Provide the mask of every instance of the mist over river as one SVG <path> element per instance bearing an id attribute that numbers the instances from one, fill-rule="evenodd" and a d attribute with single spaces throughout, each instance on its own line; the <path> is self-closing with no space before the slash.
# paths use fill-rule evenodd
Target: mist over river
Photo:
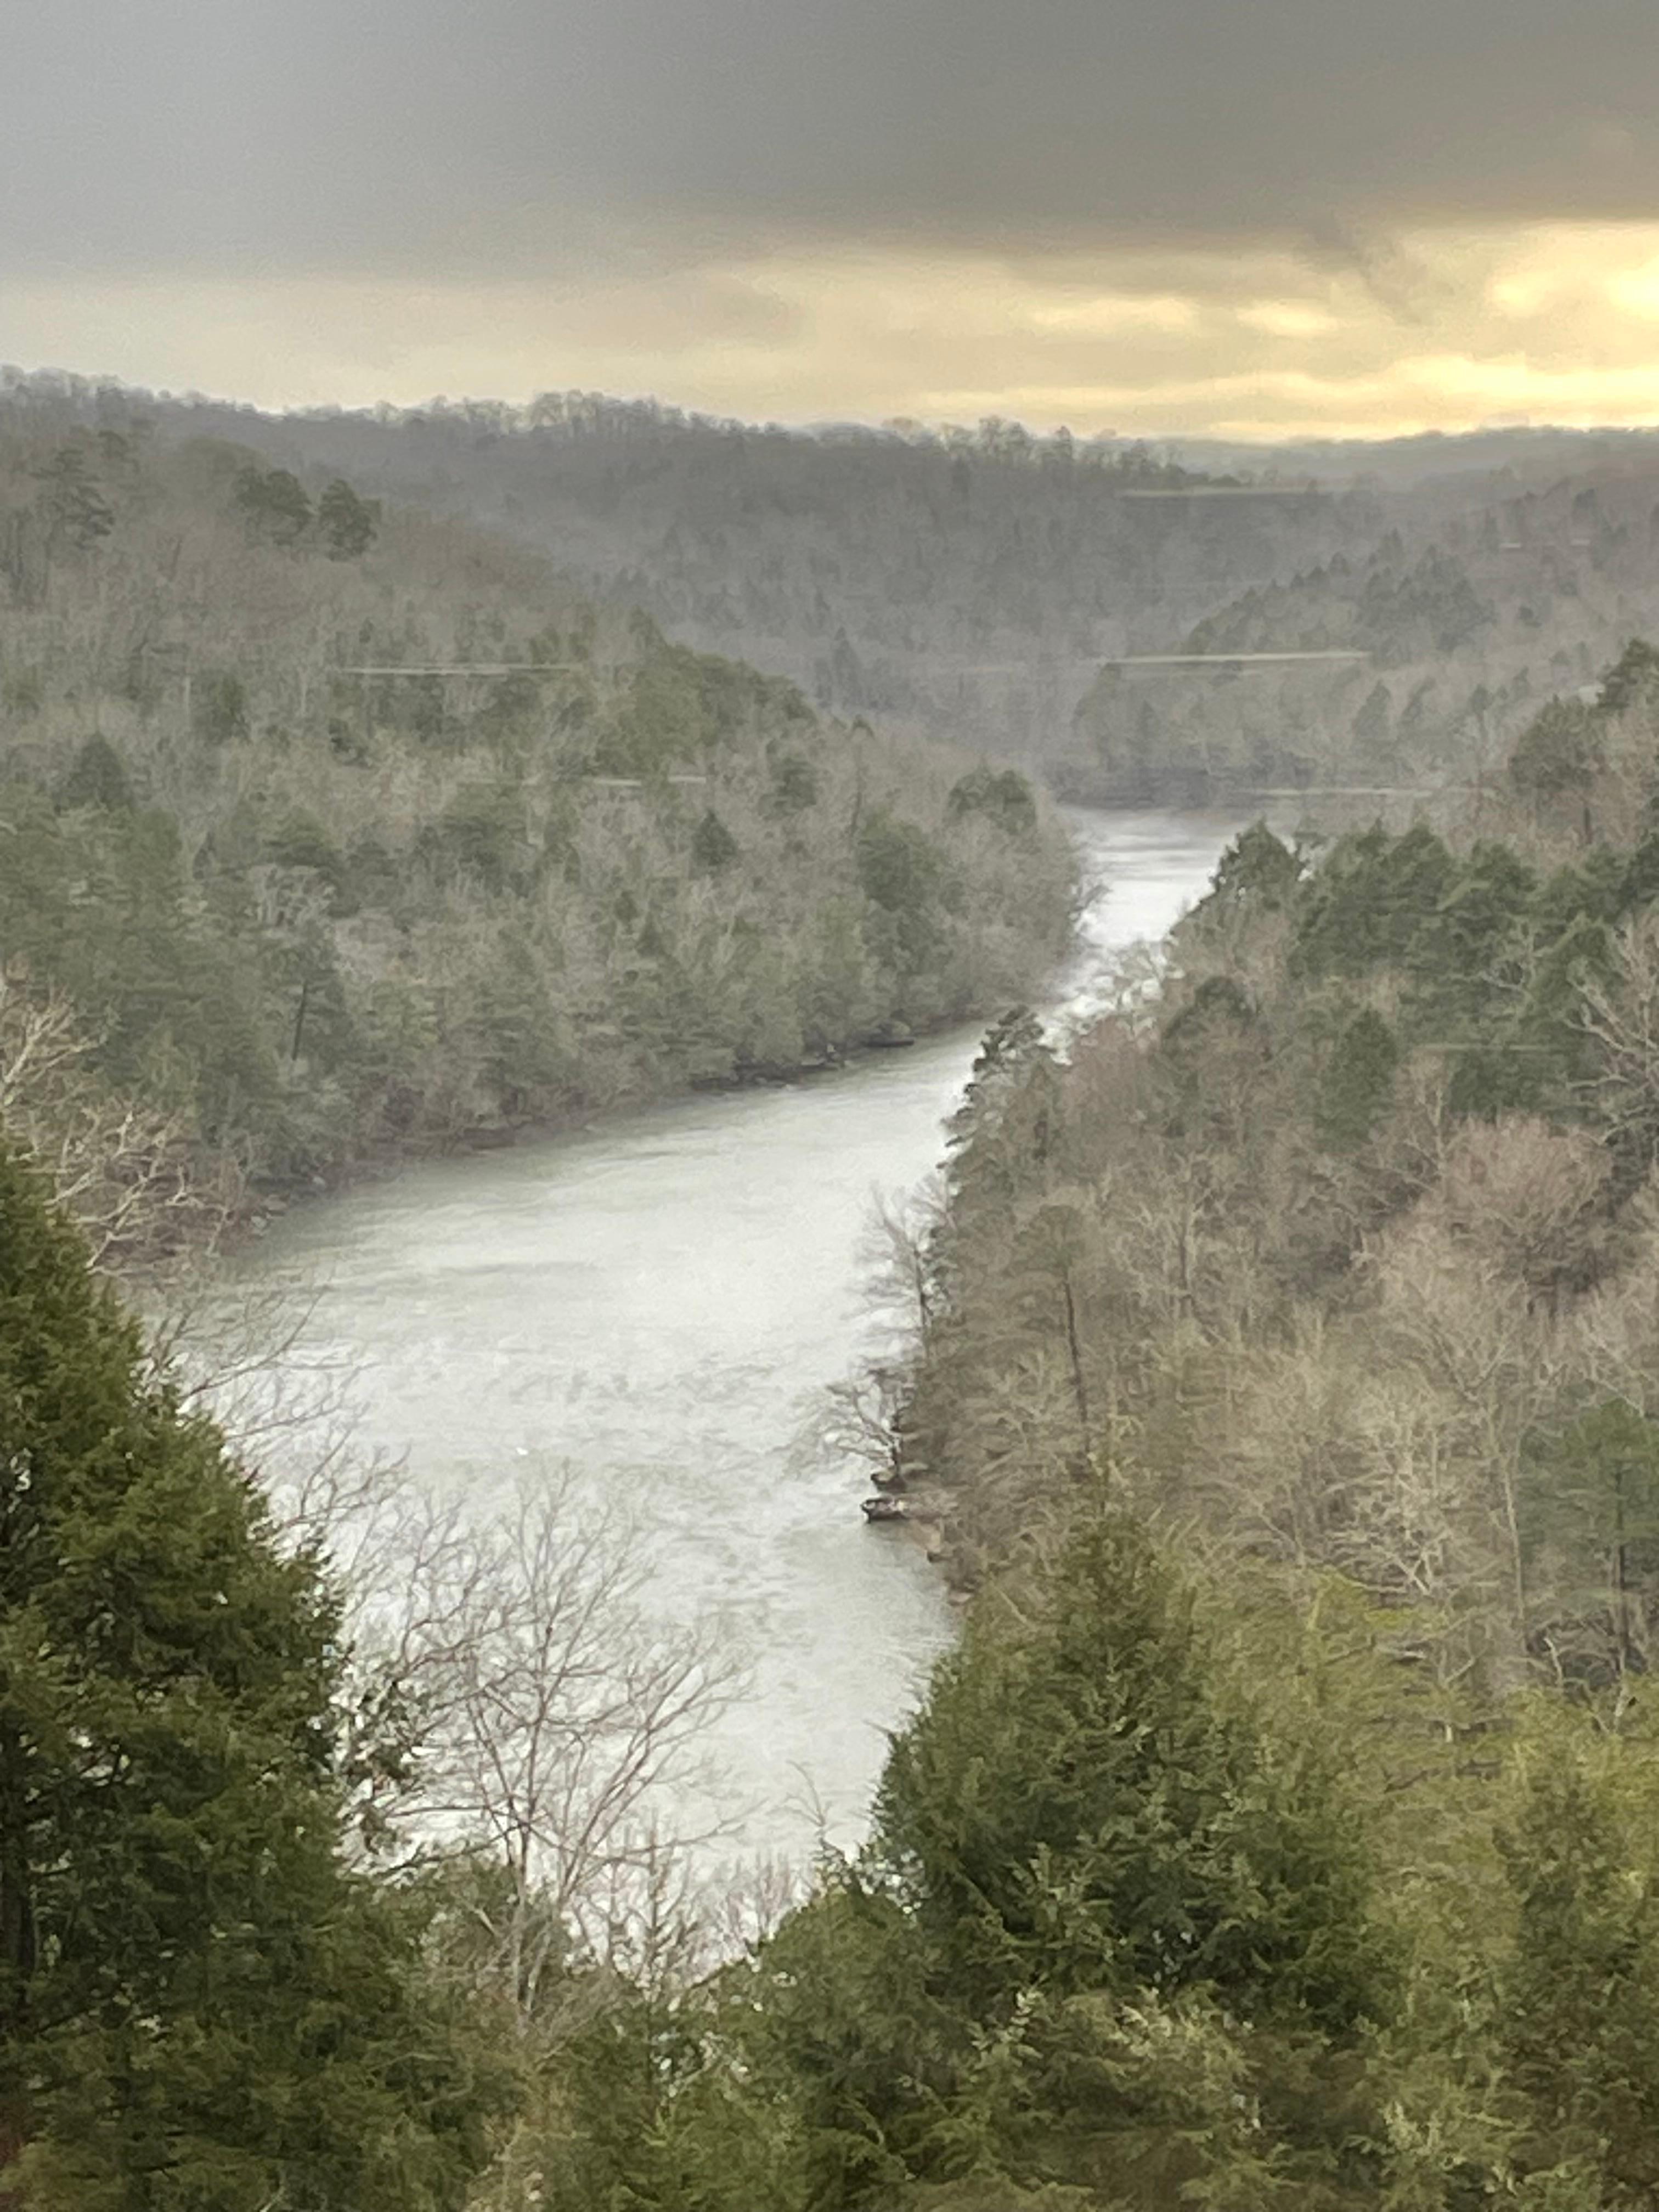
<path id="1" fill-rule="evenodd" d="M 420 1481 L 496 1507 L 511 1486 L 568 1462 L 580 1485 L 625 1506 L 651 1551 L 665 1607 L 727 1620 L 752 1664 L 748 1694 L 717 1723 L 714 1750 L 723 1802 L 739 1816 L 732 1851 L 804 1855 L 823 1816 L 834 1841 L 857 1837 L 890 1729 L 903 1717 L 952 1626 L 942 1581 L 904 1534 L 865 1527 L 859 1469 L 802 1447 L 817 1393 L 848 1370 L 870 1337 L 858 1253 L 873 1191 L 898 1194 L 933 1169 L 981 1032 L 976 1025 L 790 1085 L 699 1096 L 516 1148 L 415 1165 L 386 1181 L 294 1210 L 236 1265 L 244 1279 L 319 1286 L 299 1354 L 353 1367 L 363 1441 L 401 1454 Z M 1103 884 L 1048 1010 L 1059 1017 L 1087 1009 L 1113 951 L 1159 936 L 1201 891 L 1234 823 L 1213 816 L 1073 812 L 1085 877 Z"/>

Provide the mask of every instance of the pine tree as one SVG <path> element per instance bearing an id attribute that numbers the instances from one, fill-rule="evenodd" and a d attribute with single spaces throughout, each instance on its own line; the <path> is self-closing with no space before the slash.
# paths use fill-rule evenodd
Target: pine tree
<path id="1" fill-rule="evenodd" d="M 1400 1055 L 1399 1046 L 1388 1024 L 1373 1008 L 1361 1007 L 1347 1020 L 1334 1041 L 1328 1060 L 1321 1073 L 1314 1102 L 1314 1122 L 1320 1142 L 1333 1152 L 1353 1151 L 1365 1143 L 1389 1104 Z"/>
<path id="2" fill-rule="evenodd" d="M 1553 1745 L 1525 1777 L 1517 1818 L 1499 1839 L 1515 1911 L 1512 1943 L 1499 1975 L 1501 2039 L 1510 2080 L 1523 2106 L 1518 2166 L 1533 2175 L 1535 2201 L 1551 2202 L 1543 2183 L 1563 2175 L 1584 2178 L 1585 2200 L 1607 2209 L 1651 2206 L 1659 2190 L 1659 1936 L 1641 1849 L 1622 1829 L 1613 1796 L 1573 1753 Z"/>
<path id="3" fill-rule="evenodd" d="M 1344 1834 L 1328 1779 L 1276 1772 L 1253 1717 L 1230 1706 L 1196 1626 L 1191 1595 L 1144 1531 L 1128 1517 L 1104 1513 L 1073 1540 L 1030 1628 L 976 1625 L 938 1674 L 927 1705 L 895 1745 L 878 1799 L 874 1849 L 954 1961 L 963 1993 L 982 2002 L 1037 1981 L 1058 1990 L 1210 1988 L 1243 2017 L 1290 2010 L 1332 2028 L 1345 2027 L 1385 2001 L 1387 1975 L 1366 1908 L 1363 1858 Z"/>
<path id="4" fill-rule="evenodd" d="M 236 482 L 235 501 L 252 536 L 288 546 L 296 544 L 310 528 L 313 518 L 310 501 L 293 472 L 277 468 L 266 471 L 251 465 L 242 469 Z"/>
<path id="5" fill-rule="evenodd" d="M 0 1146 L 0 2163 L 17 2202 L 32 2208 L 197 2208 L 230 2212 L 280 2200 L 357 2212 L 459 2203 L 467 2172 L 480 2161 L 493 2090 L 467 2057 L 465 2023 L 421 1984 L 412 1905 L 346 1869 L 336 1773 L 340 1652 L 336 1607 L 313 1562 L 279 1553 L 255 1489 L 228 1457 L 216 1428 L 146 1376 L 138 1335 L 29 1170 Z"/>
<path id="6" fill-rule="evenodd" d="M 1369 2022 L 1388 2016 L 1395 1999 L 1394 1954 L 1370 1911 L 1366 1856 L 1318 1747 L 1276 1741 L 1255 1707 L 1235 1695 L 1200 1627 L 1193 1591 L 1132 1519 L 1103 1511 L 1083 1527 L 1041 1592 L 1023 1591 L 1017 1615 L 986 1605 L 895 1747 L 883 1781 L 866 1880 L 889 1905 L 912 1953 L 908 2002 L 873 2008 L 880 2025 L 857 2059 L 866 2080 L 886 2070 L 913 2094 L 888 2117 L 882 2141 L 902 2142 L 911 2172 L 939 2179 L 995 2173 L 1014 2185 L 1052 2179 L 1101 2191 L 1098 2203 L 1254 2202 L 1298 2181 L 1361 2185 L 1379 2156 L 1357 2055 Z M 820 2050 L 814 2070 L 842 2080 L 851 2062 Z M 916 2051 L 938 2053 L 930 2084 Z"/>
<path id="7" fill-rule="evenodd" d="M 362 500 L 343 479 L 336 478 L 328 484 L 319 501 L 316 519 L 331 559 L 349 560 L 361 557 L 374 542 L 379 533 L 380 502 Z"/>

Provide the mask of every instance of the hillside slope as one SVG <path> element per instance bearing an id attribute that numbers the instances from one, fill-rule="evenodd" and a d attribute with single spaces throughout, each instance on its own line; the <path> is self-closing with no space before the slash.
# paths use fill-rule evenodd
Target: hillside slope
<path id="1" fill-rule="evenodd" d="M 102 1080 L 185 1121 L 202 1144 L 280 1184 L 368 1156 L 450 1143 L 666 1091 L 819 1062 L 879 1032 L 952 1020 L 1027 990 L 1066 941 L 1071 865 L 1064 837 L 1027 787 L 930 744 L 820 717 L 789 684 L 668 642 L 647 617 L 585 601 L 524 547 L 405 508 L 381 510 L 342 481 L 308 490 L 242 449 L 207 440 L 173 447 L 137 424 L 63 432 L 13 420 L 0 425 L 0 950 L 15 988 L 66 994 Z"/>

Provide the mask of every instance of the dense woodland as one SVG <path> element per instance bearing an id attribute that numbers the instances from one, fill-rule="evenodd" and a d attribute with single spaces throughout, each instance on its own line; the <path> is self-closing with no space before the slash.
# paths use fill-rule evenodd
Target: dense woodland
<path id="1" fill-rule="evenodd" d="M 791 684 L 667 641 L 647 616 L 592 605 L 520 545 L 371 500 L 339 477 L 310 486 L 228 443 L 159 441 L 143 422 L 45 430 L 27 410 L 0 417 L 0 1027 L 37 1024 L 49 1003 L 58 1067 L 173 1132 L 161 1149 L 193 1149 L 215 1187 L 285 1188 L 376 1157 L 488 1138 L 691 1085 L 786 1073 L 982 1009 L 1029 988 L 1066 941 L 1071 868 L 1062 837 L 1024 781 L 959 751 L 817 714 Z"/>
<path id="2" fill-rule="evenodd" d="M 1021 2212 L 1643 2211 L 1659 2197 L 1659 1764 L 1650 1689 L 1659 1589 L 1659 652 L 1634 642 L 1499 726 L 1460 816 L 1285 842 L 1261 823 L 1237 839 L 1165 957 L 1079 1036 L 1054 1039 L 1016 1003 L 1065 931 L 1064 849 L 1023 775 L 811 708 L 787 679 L 714 660 L 556 580 L 537 552 L 396 505 L 376 479 L 202 437 L 54 416 L 35 398 L 7 419 L 0 483 L 0 2196 L 30 2212 Z M 986 1036 L 938 1188 L 883 1224 L 879 1294 L 900 1335 L 831 1411 L 964 1595 L 963 1637 L 892 1747 L 866 1845 L 784 1887 L 700 1898 L 652 1808 L 729 1686 L 720 1648 L 657 1618 L 645 1577 L 554 1482 L 508 1522 L 475 1528 L 349 1458 L 265 1480 L 258 1432 L 127 1315 L 121 1279 L 239 1188 L 700 1079 L 731 1080 L 991 1002 L 1009 1008 Z M 1225 618 L 1321 621 L 1455 665 L 1433 625 L 1463 594 L 1445 567 L 1411 552 L 1421 592 L 1327 565 Z"/>
<path id="3" fill-rule="evenodd" d="M 204 400 L 160 399 L 63 379 L 11 377 L 4 405 L 12 421 L 97 428 L 141 415 L 163 445 L 204 436 L 236 441 L 319 494 L 336 477 L 370 496 L 467 520 L 543 550 L 591 597 L 650 613 L 668 638 L 788 678 L 822 713 L 918 730 L 1019 760 L 1070 795 L 1110 803 L 1188 803 L 1287 788 L 1486 789 L 1523 727 L 1548 697 L 1588 685 L 1631 636 L 1659 633 L 1652 556 L 1659 503 L 1659 446 L 1652 434 L 1504 433 L 1261 452 L 1196 445 L 1156 452 L 1123 440 L 1032 435 L 1015 422 L 798 430 L 712 421 L 655 404 L 556 392 L 524 408 L 456 400 L 412 410 L 270 416 Z M 1102 668 L 1125 655 L 1321 652 L 1364 655 L 1350 662 Z"/>

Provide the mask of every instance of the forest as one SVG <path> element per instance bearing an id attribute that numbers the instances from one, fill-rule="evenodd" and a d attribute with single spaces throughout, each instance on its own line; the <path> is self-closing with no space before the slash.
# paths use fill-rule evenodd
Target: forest
<path id="1" fill-rule="evenodd" d="M 1510 433 L 1279 448 L 1036 434 L 997 416 L 969 427 L 754 426 L 584 392 L 549 392 L 526 406 L 443 399 L 418 409 L 283 415 L 131 392 L 65 377 L 10 375 L 0 407 L 38 437 L 144 419 L 160 447 L 204 438 L 236 443 L 320 493 L 331 480 L 535 547 L 587 595 L 617 610 L 643 608 L 672 641 L 737 658 L 793 683 L 819 712 L 1006 756 L 1067 796 L 1102 805 L 1252 803 L 1261 792 L 1354 790 L 1358 805 L 1484 793 L 1533 715 L 1551 697 L 1587 688 L 1632 637 L 1659 631 L 1651 559 L 1659 503 L 1659 450 L 1651 434 Z M 1243 663 L 1231 655 L 1346 653 L 1340 661 Z M 1213 669 L 1141 659 L 1188 653 L 1214 658 Z"/>
<path id="2" fill-rule="evenodd" d="M 971 752 L 817 712 L 788 681 L 669 641 L 647 615 L 588 600 L 520 544 L 369 497 L 338 476 L 310 483 L 221 440 L 160 441 L 143 417 L 64 429 L 0 410 L 0 1032 L 9 1030 L 7 1119 L 64 1128 L 77 1115 L 126 1132 L 117 1177 L 172 1176 L 179 1204 L 146 1217 L 164 1227 L 289 1192 L 374 1161 L 507 1137 L 692 1086 L 783 1076 L 985 1010 L 1030 989 L 1067 939 L 1073 863 L 1051 810 L 1025 779 Z"/>
<path id="3" fill-rule="evenodd" d="M 94 1267 L 70 1141 L 11 1134 L 0 1162 L 0 1404 L 6 1437 L 0 1704 L 0 2136 L 21 2206 L 569 2207 L 569 2212 L 1121 2212 L 1164 2206 L 1638 2212 L 1659 2190 L 1659 1936 L 1650 1667 L 1658 1620 L 1659 651 L 1641 643 L 1528 726 L 1475 822 L 1284 841 L 1261 823 L 1240 836 L 1166 950 L 1156 991 L 1130 970 L 1111 1011 L 1062 1040 L 1015 1006 L 987 1032 L 938 1186 L 884 1218 L 878 1294 L 905 1328 L 900 1352 L 852 1384 L 873 1476 L 924 1528 L 965 1606 L 961 1639 L 890 1748 L 866 1844 L 823 1858 L 809 1884 L 698 1899 L 668 1853 L 624 1838 L 630 1783 L 682 1757 L 720 1659 L 671 1635 L 556 1493 L 514 1528 L 399 1528 L 400 1626 L 365 1610 L 339 1547 L 355 1478 L 273 1492 L 122 1309 L 118 1238 Z M 1024 787 L 986 776 L 972 803 L 1021 815 Z"/>
<path id="4" fill-rule="evenodd" d="M 1109 1012 L 1061 1038 L 1024 1010 L 1069 933 L 1073 864 L 1040 785 L 879 695 L 721 658 L 596 569 L 573 578 L 509 518 L 430 510 L 345 451 L 284 455 L 182 410 L 32 390 L 0 411 L 0 2100 L 1 2187 L 19 2207 L 516 2212 L 1127 2212 L 1164 2206 L 1637 2212 L 1659 2191 L 1659 1935 L 1650 1672 L 1659 1623 L 1659 650 L 1592 651 L 1637 593 L 1638 488 L 1518 493 L 1471 525 L 1463 486 L 1387 523 L 1382 492 L 1229 502 L 1190 526 L 1207 480 L 1168 459 L 901 437 L 904 497 L 935 504 L 940 558 L 1014 558 L 1045 514 L 1155 544 L 1142 641 L 1195 653 L 1354 652 L 1279 676 L 1098 672 L 1051 780 L 1145 800 L 1362 779 L 1379 818 L 1336 835 L 1245 830 L 1148 975 L 1126 969 Z M 727 1654 L 659 1615 L 613 1525 L 560 1486 L 476 1527 L 334 1446 L 279 1480 L 282 1350 L 250 1340 L 215 1378 L 187 1352 L 191 1275 L 154 1270 L 312 1182 L 703 1085 L 771 1080 L 993 1012 L 938 1183 L 879 1221 L 876 1297 L 894 1346 L 836 1391 L 827 1418 L 961 1595 L 962 1637 L 891 1745 L 866 1840 L 791 1881 L 757 1869 L 713 1897 L 648 1811 L 732 1686 Z M 571 410 L 532 426 L 440 423 L 448 447 L 538 436 L 623 469 L 702 455 L 724 502 L 732 433 Z M 884 444 L 760 442 L 778 469 L 874 466 Z"/>

